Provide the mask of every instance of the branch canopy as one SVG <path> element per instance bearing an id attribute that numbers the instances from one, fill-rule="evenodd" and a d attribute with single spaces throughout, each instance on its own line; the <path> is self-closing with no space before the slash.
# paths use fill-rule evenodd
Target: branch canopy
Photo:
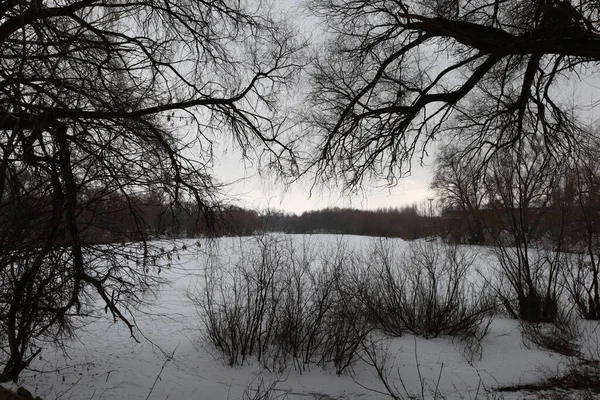
<path id="1" fill-rule="evenodd" d="M 464 2 L 455 0 L 365 1 L 326 0 L 310 2 L 310 9 L 324 19 L 330 40 L 313 59 L 310 125 L 321 133 L 318 152 L 313 161 L 323 179 L 341 179 L 345 188 L 351 190 L 359 188 L 365 178 L 384 179 L 391 185 L 409 171 L 413 155 L 426 156 L 429 143 L 438 140 L 454 141 L 467 151 L 491 154 L 504 147 L 513 145 L 531 135 L 542 137 L 546 146 L 553 152 L 568 152 L 579 139 L 582 129 L 580 105 L 568 100 L 564 90 L 579 83 L 600 60 L 599 3 L 585 0 L 481 0 Z"/>
<path id="2" fill-rule="evenodd" d="M 295 82 L 302 63 L 299 57 L 304 45 L 285 21 L 276 20 L 262 2 L 229 0 L 25 0 L 0 3 L 0 290 L 4 299 L 0 315 L 0 336 L 8 340 L 1 346 L 3 373 L 13 379 L 38 355 L 40 347 L 71 333 L 71 316 L 88 315 L 99 298 L 115 320 L 122 320 L 134 336 L 134 322 L 127 315 L 160 281 L 160 267 L 168 267 L 171 252 L 151 241 L 155 238 L 211 231 L 196 227 L 213 225 L 221 201 L 220 186 L 213 178 L 214 142 L 230 141 L 247 155 L 254 150 L 259 164 L 294 165 L 294 144 L 283 136 L 288 112 L 281 99 Z M 184 218 L 189 231 L 180 229 Z"/>

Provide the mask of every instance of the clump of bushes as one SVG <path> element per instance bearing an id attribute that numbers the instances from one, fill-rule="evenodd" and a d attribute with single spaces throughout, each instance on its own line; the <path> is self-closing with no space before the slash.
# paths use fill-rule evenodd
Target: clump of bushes
<path id="1" fill-rule="evenodd" d="M 311 367 L 333 365 L 339 375 L 362 355 L 365 341 L 375 329 L 396 336 L 407 332 L 428 338 L 446 335 L 465 340 L 484 337 L 495 305 L 488 295 L 468 281 L 467 276 L 474 259 L 454 246 L 447 246 L 437 242 L 416 242 L 401 254 L 384 241 L 377 242 L 365 253 L 352 249 L 343 241 L 317 248 L 308 241 L 294 242 L 289 236 L 267 235 L 255 237 L 253 245 L 240 244 L 239 257 L 227 261 L 213 256 L 206 270 L 204 289 L 191 297 L 199 312 L 208 341 L 220 351 L 228 365 L 241 365 L 253 357 L 270 370 L 280 370 L 292 364 L 301 371 Z"/>
<path id="2" fill-rule="evenodd" d="M 333 254 L 323 249 L 318 254 L 307 241 L 298 248 L 290 241 L 277 236 L 260 236 L 255 238 L 255 245 L 248 249 L 240 249 L 241 256 L 231 265 L 223 265 L 213 259 L 214 264 L 207 269 L 203 296 L 192 297 L 200 312 L 208 340 L 222 353 L 229 365 L 241 365 L 250 357 L 254 357 L 269 369 L 283 368 L 292 362 L 302 371 L 313 365 L 322 366 L 332 363 L 338 373 L 342 373 L 356 358 L 357 349 L 371 329 L 350 291 L 344 271 L 347 263 L 353 262 L 351 253 L 346 253 L 343 248 L 337 248 Z"/>
<path id="3" fill-rule="evenodd" d="M 427 338 L 449 336 L 467 339 L 476 336 L 485 336 L 491 319 L 497 305 L 494 296 L 490 294 L 486 286 L 477 287 L 470 279 L 469 274 L 474 262 L 474 256 L 454 245 L 449 245 L 436 242 L 418 241 L 411 243 L 407 251 L 400 254 L 386 242 L 380 241 L 373 246 L 368 267 L 372 272 L 371 281 L 361 293 L 362 299 L 378 326 L 387 333 L 398 336 L 406 332 Z"/>
<path id="4" fill-rule="evenodd" d="M 580 350 L 582 334 L 579 322 L 578 316 L 564 312 L 564 307 L 560 307 L 561 311 L 552 323 L 533 323 L 521 320 L 520 325 L 523 342 L 526 346 L 533 345 L 560 354 L 570 357 L 581 357 L 582 354 Z"/>

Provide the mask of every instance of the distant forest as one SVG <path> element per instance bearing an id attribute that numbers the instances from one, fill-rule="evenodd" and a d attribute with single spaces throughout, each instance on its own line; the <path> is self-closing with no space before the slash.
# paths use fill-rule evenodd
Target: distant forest
<path id="1" fill-rule="evenodd" d="M 419 213 L 417 205 L 398 208 L 389 208 L 373 210 L 362 210 L 343 208 L 329 208 L 316 211 L 305 212 L 300 215 L 272 212 L 257 216 L 260 222 L 267 231 L 280 231 L 288 233 L 328 233 L 375 236 L 392 237 L 397 237 L 409 240 L 415 239 L 433 234 L 433 219 Z"/>
<path id="2" fill-rule="evenodd" d="M 147 195 L 130 196 L 126 199 L 114 196 L 102 206 L 87 210 L 79 215 L 79 221 L 87 243 L 103 243 L 167 237 L 234 236 L 249 235 L 258 232 L 281 232 L 299 234 L 325 233 L 391 237 L 397 237 L 410 240 L 439 233 L 434 230 L 436 218 L 429 218 L 417 205 L 373 210 L 362 210 L 343 208 L 331 208 L 305 212 L 299 215 L 276 210 L 262 211 L 250 210 L 235 206 L 219 207 L 210 213 L 200 212 L 189 204 L 171 204 L 162 197 L 151 194 Z"/>
<path id="3" fill-rule="evenodd" d="M 86 208 L 77 217 L 86 243 L 109 243 L 170 238 L 214 236 L 244 236 L 262 232 L 281 232 L 293 234 L 313 234 L 322 233 L 400 238 L 407 240 L 436 236 L 455 243 L 484 244 L 494 244 L 493 238 L 507 230 L 507 222 L 518 209 L 502 207 L 490 207 L 477 210 L 467 210 L 448 207 L 438 210 L 433 216 L 425 205 L 413 205 L 395 208 L 385 208 L 373 210 L 362 210 L 346 208 L 330 208 L 305 212 L 299 215 L 278 210 L 257 211 L 234 206 L 222 206 L 207 212 L 185 203 L 172 204 L 160 196 L 151 195 L 131 195 L 126 198 L 116 195 L 94 208 Z M 524 208 L 519 212 L 527 215 L 528 234 L 532 240 L 564 234 L 567 238 L 563 245 L 571 245 L 579 240 L 582 223 L 588 221 L 595 226 L 600 226 L 599 212 L 582 213 L 575 205 L 556 202 L 545 206 Z M 81 198 L 79 202 L 84 203 L 87 198 Z"/>

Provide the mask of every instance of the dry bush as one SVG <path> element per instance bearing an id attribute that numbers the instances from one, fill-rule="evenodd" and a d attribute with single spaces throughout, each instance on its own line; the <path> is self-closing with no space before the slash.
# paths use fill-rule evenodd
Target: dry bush
<path id="1" fill-rule="evenodd" d="M 419 241 L 411 243 L 408 251 L 401 254 L 381 240 L 372 249 L 369 268 L 373 273 L 370 280 L 365 280 L 363 290 L 359 292 L 369 311 L 373 313 L 372 317 L 385 332 L 397 336 L 407 332 L 428 338 L 446 335 L 465 339 L 485 336 L 496 304 L 485 286 L 479 287 L 469 281 L 469 274 L 474 262 L 474 257 L 458 247 L 435 242 Z"/>
<path id="2" fill-rule="evenodd" d="M 565 283 L 565 289 L 577 308 L 582 317 L 589 320 L 600 320 L 600 259 L 596 253 L 596 249 L 592 249 L 586 253 L 581 252 L 564 255 L 565 265 L 562 272 Z"/>
<path id="3" fill-rule="evenodd" d="M 555 323 L 532 324 L 523 322 L 521 327 L 525 345 L 535 345 L 567 356 L 565 367 L 559 370 L 549 370 L 542 381 L 534 384 L 513 386 L 500 388 L 501 391 L 516 391 L 520 390 L 537 391 L 560 391 L 561 397 L 580 400 L 597 398 L 600 393 L 600 343 L 597 332 L 598 324 L 590 321 L 582 321 L 577 312 L 567 313 L 561 310 L 559 317 Z"/>
<path id="4" fill-rule="evenodd" d="M 329 277 L 329 281 L 334 283 L 333 294 L 332 311 L 321 328 L 324 339 L 323 353 L 327 358 L 321 361 L 331 362 L 335 365 L 337 374 L 341 373 L 347 368 L 351 366 L 357 358 L 361 345 L 374 328 L 362 303 L 355 294 L 356 283 L 352 278 L 352 273 L 356 268 L 356 264 L 360 259 L 357 254 L 343 247 L 337 246 L 333 259 L 331 255 L 331 250 L 324 252 L 323 265 L 323 270 Z"/>
<path id="5" fill-rule="evenodd" d="M 361 355 L 362 360 L 372 368 L 383 388 L 367 387 L 355 379 L 356 383 L 362 387 L 373 392 L 374 394 L 395 400 L 411 400 L 444 399 L 448 396 L 443 392 L 440 384 L 445 371 L 443 363 L 439 365 L 439 369 L 434 376 L 424 376 L 422 367 L 419 358 L 415 339 L 414 357 L 413 362 L 416 375 L 409 380 L 403 377 L 397 365 L 397 354 L 390 352 L 390 340 L 372 335 L 364 343 Z M 475 394 L 467 393 L 464 396 L 460 395 L 460 399 L 502 400 L 504 397 L 493 389 L 487 386 L 481 378 Z M 402 364 L 406 364 L 407 360 L 403 357 Z"/>
<path id="6" fill-rule="evenodd" d="M 389 350 L 389 341 L 376 337 L 372 337 L 363 344 L 362 360 L 374 370 L 379 381 L 383 386 L 383 390 L 379 390 L 367 388 L 380 395 L 392 398 L 393 400 L 443 398 L 439 388 L 439 384 L 443 370 L 443 363 L 440 367 L 439 375 L 437 381 L 429 382 L 421 376 L 421 368 L 415 342 L 415 366 L 418 376 L 420 388 L 417 394 L 407 387 L 403 378 L 397 370 L 397 377 L 393 376 L 396 362 L 395 357 L 392 357 Z M 393 381 L 398 381 L 400 385 L 398 385 Z"/>
<path id="7" fill-rule="evenodd" d="M 513 318 L 532 323 L 551 323 L 559 319 L 559 304 L 564 290 L 564 280 L 562 272 L 566 267 L 564 253 L 557 251 L 555 243 L 540 241 L 528 243 L 506 244 L 498 240 L 492 252 L 498 262 L 499 268 L 494 270 L 488 278 L 500 298 L 507 313 Z"/>
<path id="8" fill-rule="evenodd" d="M 558 373 L 555 371 L 551 372 L 541 381 L 537 383 L 506 386 L 496 389 L 499 393 L 506 392 L 545 392 L 547 398 L 551 399 L 590 400 L 597 399 L 600 392 L 600 370 L 597 363 L 582 362 L 579 360 L 572 360 L 568 365 L 565 371 Z"/>
<path id="9" fill-rule="evenodd" d="M 240 247 L 241 257 L 231 265 L 212 264 L 207 268 L 204 291 L 201 296 L 190 296 L 200 314 L 208 341 L 220 351 L 229 365 L 240 365 L 253 356 L 268 369 L 282 370 L 291 362 L 300 370 L 309 369 L 312 365 L 323 366 L 333 364 L 338 374 L 342 373 L 355 361 L 357 352 L 365 336 L 371 331 L 372 327 L 358 308 L 360 304 L 354 301 L 353 290 L 346 276 L 346 265 L 353 262 L 354 256 L 341 242 L 332 248 L 322 248 L 320 255 L 307 243 L 302 244 L 300 251 L 294 243 L 276 236 L 267 235 L 255 238 L 255 246 L 249 249 Z"/>
<path id="10" fill-rule="evenodd" d="M 249 356 L 255 356 L 260 361 L 269 350 L 269 346 L 276 334 L 275 330 L 278 304 L 283 298 L 281 284 L 285 270 L 289 265 L 278 248 L 284 244 L 282 240 L 269 236 L 255 237 L 256 246 L 248 249 L 240 242 L 240 257 L 230 265 L 223 265 L 218 257 L 209 257 L 209 264 L 205 271 L 204 293 L 200 295 L 189 294 L 191 299 L 197 307 L 204 326 L 207 339 L 224 355 L 226 362 L 230 365 L 241 365 Z"/>
<path id="11" fill-rule="evenodd" d="M 581 344 L 580 342 L 582 335 L 580 325 L 577 317 L 563 311 L 558 313 L 558 316 L 553 323 L 533 323 L 521 321 L 520 326 L 523 342 L 527 346 L 532 344 L 540 348 L 546 349 L 566 356 L 577 357 L 581 355 L 580 348 Z"/>
<path id="12" fill-rule="evenodd" d="M 293 244 L 286 250 L 290 252 L 290 266 L 283 282 L 284 294 L 278 313 L 275 344 L 278 352 L 283 354 L 286 359 L 291 359 L 301 371 L 313 365 L 325 366 L 330 363 L 334 365 L 338 374 L 342 372 L 355 361 L 357 350 L 365 336 L 371 331 L 372 327 L 366 319 L 353 293 L 353 287 L 348 275 L 348 268 L 356 262 L 356 255 L 342 242 L 337 242 L 335 245 L 321 248 L 317 258 L 304 244 L 301 255 L 296 256 Z"/>
<path id="13" fill-rule="evenodd" d="M 257 376 L 246 389 L 242 395 L 241 400 L 281 400 L 288 399 L 288 395 L 286 391 L 277 390 L 277 384 L 282 382 L 278 379 L 268 382 L 261 376 Z"/>
<path id="14" fill-rule="evenodd" d="M 400 255 L 383 241 L 377 243 L 363 256 L 351 249 L 342 241 L 316 249 L 306 241 L 299 245 L 280 236 L 269 235 L 257 237 L 253 246 L 240 248 L 241 257 L 229 264 L 221 263 L 215 257 L 206 271 L 204 293 L 193 298 L 203 322 L 207 340 L 220 351 L 229 365 L 241 365 L 252 356 L 270 370 L 279 371 L 291 365 L 301 371 L 317 366 L 333 365 L 338 374 L 345 372 L 364 351 L 364 344 L 370 333 L 377 329 L 395 336 L 407 332 L 428 338 L 448 335 L 457 339 L 468 360 L 472 361 L 481 354 L 481 342 L 487 334 L 495 305 L 485 286 L 479 287 L 468 280 L 474 257 L 454 246 L 422 241 L 411 244 L 409 251 Z"/>

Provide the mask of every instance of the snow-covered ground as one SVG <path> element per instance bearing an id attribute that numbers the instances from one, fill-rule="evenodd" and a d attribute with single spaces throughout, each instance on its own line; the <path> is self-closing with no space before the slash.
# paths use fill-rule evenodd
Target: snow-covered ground
<path id="1" fill-rule="evenodd" d="M 138 335 L 139 343 L 132 339 L 126 327 L 105 317 L 100 317 L 88 324 L 79 334 L 77 340 L 66 344 L 66 348 L 60 351 L 46 350 L 34 363 L 33 370 L 23 374 L 20 383 L 44 399 L 164 399 L 241 399 L 247 390 L 252 397 L 252 389 L 262 383 L 266 385 L 274 384 L 277 398 L 302 399 L 368 399 L 389 398 L 378 392 L 385 391 L 371 366 L 362 361 L 357 362 L 350 373 L 338 377 L 333 371 L 317 368 L 301 373 L 292 368 L 280 373 L 268 373 L 256 363 L 232 368 L 225 365 L 215 350 L 203 342 L 199 316 L 185 293 L 198 289 L 202 285 L 206 254 L 210 248 L 226 255 L 232 254 L 241 242 L 252 239 L 224 238 L 211 245 L 206 241 L 178 240 L 179 255 L 170 269 L 161 273 L 170 282 L 162 286 L 151 304 L 136 313 L 135 320 L 140 331 Z M 524 346 L 517 322 L 513 320 L 497 318 L 492 323 L 490 333 L 484 340 L 481 359 L 469 363 L 460 346 L 445 338 L 427 340 L 409 335 L 393 339 L 383 338 L 379 345 L 387 351 L 390 383 L 407 399 L 409 394 L 422 398 L 471 399 L 501 398 L 512 399 L 535 398 L 533 394 L 488 392 L 494 387 L 535 382 L 564 368 L 569 361 L 562 356 L 550 352 Z M 343 238 L 350 247 L 366 246 L 373 239 L 351 236 Z M 311 241 L 334 243 L 340 239 L 334 235 L 312 235 Z M 483 254 L 480 263 L 488 262 Z"/>

